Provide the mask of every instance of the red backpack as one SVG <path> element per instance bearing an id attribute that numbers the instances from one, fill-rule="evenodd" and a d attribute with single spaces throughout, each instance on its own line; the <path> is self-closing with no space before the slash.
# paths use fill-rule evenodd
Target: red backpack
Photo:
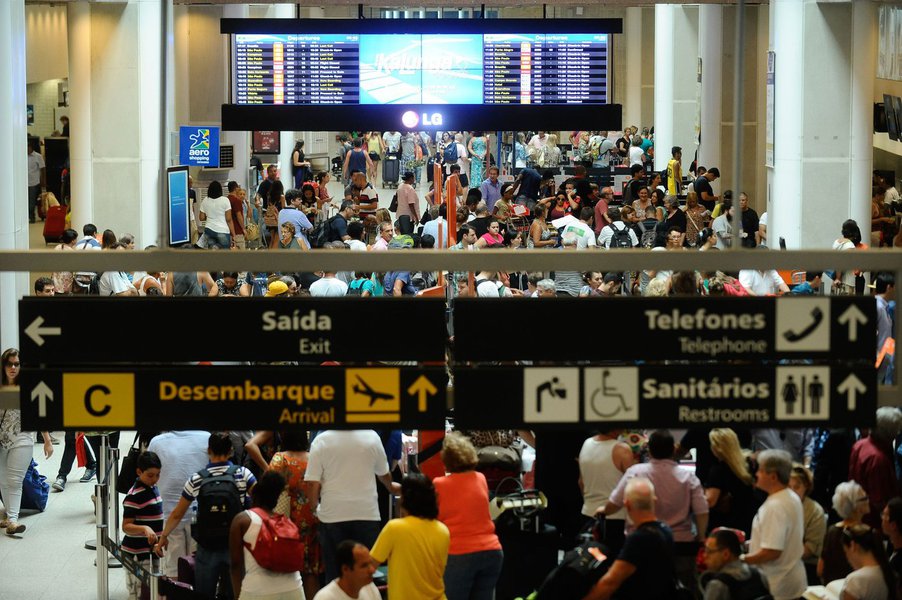
<path id="1" fill-rule="evenodd" d="M 279 514 L 269 514 L 260 508 L 253 508 L 252 511 L 262 519 L 261 527 L 255 543 L 253 547 L 245 541 L 245 546 L 251 553 L 257 563 L 266 570 L 283 573 L 289 573 L 302 570 L 305 547 L 301 540 L 298 527 L 288 518 Z"/>

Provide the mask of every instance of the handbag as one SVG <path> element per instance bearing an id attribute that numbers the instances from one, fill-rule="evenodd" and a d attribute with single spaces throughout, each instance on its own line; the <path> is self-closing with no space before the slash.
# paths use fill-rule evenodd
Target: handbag
<path id="1" fill-rule="evenodd" d="M 250 218 L 253 212 L 248 210 L 248 203 L 244 203 L 245 215 L 245 241 L 256 241 L 260 236 L 260 232 L 258 224 Z"/>
<path id="2" fill-rule="evenodd" d="M 519 448 L 515 444 L 515 438 L 504 433 L 497 433 L 493 431 L 484 431 L 480 432 L 473 432 L 477 439 L 481 437 L 488 437 L 489 445 L 478 444 L 477 450 L 478 468 L 494 468 L 517 473 L 522 471 L 522 460 Z"/>
<path id="3" fill-rule="evenodd" d="M 141 453 L 139 442 L 140 437 L 136 435 L 135 439 L 127 454 L 122 460 L 121 467 L 118 473 L 116 489 L 121 494 L 128 494 L 134 483 L 136 478 L 137 460 Z"/>
<path id="4" fill-rule="evenodd" d="M 46 481 L 46 477 L 38 472 L 36 462 L 32 459 L 23 481 L 22 508 L 33 509 L 43 512 L 46 507 L 50 490 L 50 486 Z"/>
<path id="5" fill-rule="evenodd" d="M 495 468 L 518 473 L 521 471 L 522 459 L 519 453 L 514 447 L 492 446 L 486 446 L 477 450 L 478 466 L 481 468 Z"/>
<path id="6" fill-rule="evenodd" d="M 291 515 L 291 498 L 286 486 L 280 494 L 274 509 L 273 512 L 290 519 Z"/>
<path id="7" fill-rule="evenodd" d="M 278 210 L 275 205 L 270 204 L 266 209 L 264 216 L 264 226 L 274 228 L 278 226 Z"/>
<path id="8" fill-rule="evenodd" d="M 398 208 L 398 196 L 396 192 L 393 196 L 389 206 L 389 211 L 395 213 L 393 212 L 397 212 Z"/>

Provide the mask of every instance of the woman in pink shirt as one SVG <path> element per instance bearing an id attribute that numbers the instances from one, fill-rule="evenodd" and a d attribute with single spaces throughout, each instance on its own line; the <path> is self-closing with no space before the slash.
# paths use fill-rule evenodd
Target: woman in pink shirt
<path id="1" fill-rule="evenodd" d="M 483 474 L 476 471 L 477 459 L 476 449 L 468 438 L 457 432 L 445 436 L 441 457 L 449 476 L 436 478 L 433 482 L 438 496 L 439 518 L 448 528 L 451 536 L 448 561 L 444 574 L 445 592 L 448 600 L 492 600 L 503 562 L 503 552 L 489 513 L 489 500 L 487 483 Z"/>

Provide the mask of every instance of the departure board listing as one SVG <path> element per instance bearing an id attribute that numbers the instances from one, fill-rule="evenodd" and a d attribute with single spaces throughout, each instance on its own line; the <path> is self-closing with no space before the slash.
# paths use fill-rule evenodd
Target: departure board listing
<path id="1" fill-rule="evenodd" d="M 606 104 L 608 100 L 608 33 L 546 33 L 340 34 L 331 33 L 259 34 L 240 33 L 233 36 L 234 103 L 240 105 L 307 105 L 468 104 L 473 105 Z"/>

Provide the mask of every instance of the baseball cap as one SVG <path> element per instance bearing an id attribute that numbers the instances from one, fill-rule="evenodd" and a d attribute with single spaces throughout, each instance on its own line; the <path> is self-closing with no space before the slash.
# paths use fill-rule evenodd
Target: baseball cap
<path id="1" fill-rule="evenodd" d="M 287 284 L 281 281 L 277 280 L 269 284 L 268 289 L 264 296 L 267 297 L 275 297 L 283 295 L 288 293 L 289 291 Z"/>

